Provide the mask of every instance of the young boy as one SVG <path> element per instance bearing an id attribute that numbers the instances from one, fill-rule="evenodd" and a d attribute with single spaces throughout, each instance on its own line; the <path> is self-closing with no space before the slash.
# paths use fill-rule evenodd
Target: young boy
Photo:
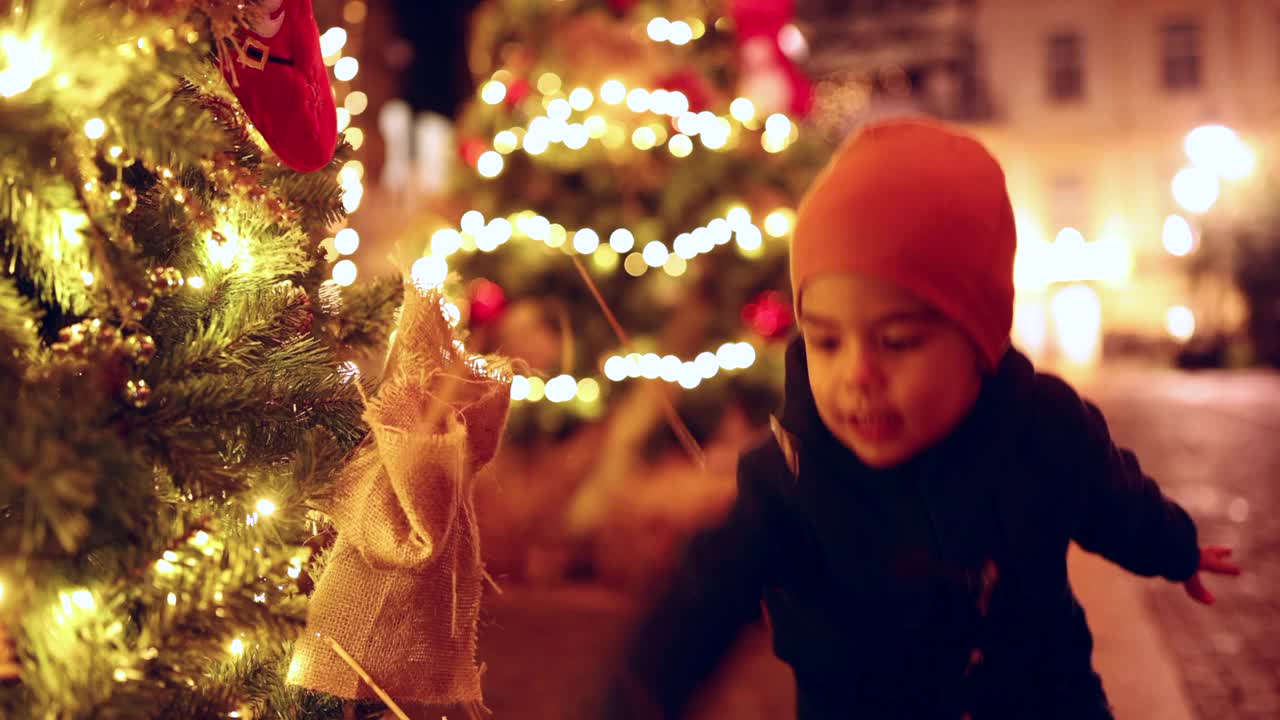
<path id="1" fill-rule="evenodd" d="M 800 204 L 792 247 L 791 277 L 801 334 L 787 349 L 785 409 L 771 439 L 743 455 L 738 470 L 739 495 L 724 523 L 695 537 L 669 589 L 639 626 L 606 717 L 675 717 L 744 627 L 765 612 L 777 655 L 795 671 L 798 718 L 1111 719 L 1101 682 L 1091 665 L 1092 636 L 1067 579 L 1066 554 L 1072 540 L 1136 573 L 1181 582 L 1196 601 L 1212 602 L 1198 571 L 1237 574 L 1228 548 L 1199 548 L 1192 519 L 1143 474 L 1133 453 L 1114 446 L 1099 410 L 1054 376 L 1040 374 L 1009 343 L 1013 306 L 1014 222 L 1001 167 L 977 141 L 943 125 L 920 119 L 898 119 L 866 127 L 844 144 Z"/>

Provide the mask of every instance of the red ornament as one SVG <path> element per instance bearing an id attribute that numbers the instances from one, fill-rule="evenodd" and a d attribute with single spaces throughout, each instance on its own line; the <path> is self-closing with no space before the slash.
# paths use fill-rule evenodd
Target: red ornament
<path id="1" fill-rule="evenodd" d="M 337 119 L 334 99 L 322 57 L 311 0 L 267 0 L 259 6 L 262 13 L 250 30 L 240 29 L 219 48 L 219 68 L 249 118 L 281 161 L 295 170 L 309 172 L 322 168 L 332 159 L 337 141 Z"/>
<path id="2" fill-rule="evenodd" d="M 792 308 L 783 298 L 783 293 L 776 291 L 766 291 L 759 294 L 742 309 L 742 319 L 751 329 L 766 340 L 776 340 L 787 335 L 793 324 Z"/>
<path id="3" fill-rule="evenodd" d="M 468 166 L 475 168 L 477 166 L 480 156 L 490 149 L 487 143 L 483 140 L 479 138 L 468 138 L 461 143 L 459 149 L 461 156 Z"/>
<path id="4" fill-rule="evenodd" d="M 471 326 L 476 327 L 487 325 L 502 316 L 506 309 L 508 303 L 503 289 L 498 284 L 486 279 L 480 278 L 471 282 L 469 286 L 470 322 Z"/>
<path id="5" fill-rule="evenodd" d="M 513 108 L 519 105 L 523 100 L 527 98 L 530 92 L 530 82 L 525 78 L 518 78 L 508 86 L 506 95 L 504 100 L 508 108 Z"/>
<path id="6" fill-rule="evenodd" d="M 637 4 L 638 0 L 609 0 L 610 7 L 617 13 L 621 15 L 627 14 Z"/>
<path id="7" fill-rule="evenodd" d="M 731 0 L 731 11 L 737 30 L 737 39 L 742 62 L 744 79 L 748 86 L 768 86 L 776 78 L 783 91 L 774 97 L 748 97 L 765 113 L 784 112 L 793 117 L 804 117 L 811 111 L 814 99 L 814 90 L 811 82 L 782 49 L 779 39 L 780 31 L 794 19 L 794 0 Z M 768 103 L 778 103 L 777 107 L 769 107 Z"/>

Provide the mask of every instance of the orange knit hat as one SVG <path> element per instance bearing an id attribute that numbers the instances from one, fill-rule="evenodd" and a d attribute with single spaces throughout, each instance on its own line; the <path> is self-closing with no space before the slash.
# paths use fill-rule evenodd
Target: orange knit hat
<path id="1" fill-rule="evenodd" d="M 918 117 L 883 121 L 864 127 L 845 142 L 811 186 L 799 206 L 791 250 L 791 282 L 798 312 L 805 283 L 824 272 L 853 272 L 891 281 L 935 306 L 968 333 L 976 343 L 988 368 L 995 368 L 1008 346 L 1013 312 L 1013 266 L 1016 238 L 1013 216 L 1002 169 L 990 153 L 976 140 L 943 124 Z"/>

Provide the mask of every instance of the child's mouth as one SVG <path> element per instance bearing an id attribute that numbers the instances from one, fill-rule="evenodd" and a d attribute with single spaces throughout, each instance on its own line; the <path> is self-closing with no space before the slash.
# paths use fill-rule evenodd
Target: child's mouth
<path id="1" fill-rule="evenodd" d="M 859 415 L 848 416 L 848 424 L 854 434 L 866 442 L 874 444 L 886 443 L 896 438 L 901 432 L 903 425 L 901 417 L 897 413 L 883 412 L 878 412 Z"/>

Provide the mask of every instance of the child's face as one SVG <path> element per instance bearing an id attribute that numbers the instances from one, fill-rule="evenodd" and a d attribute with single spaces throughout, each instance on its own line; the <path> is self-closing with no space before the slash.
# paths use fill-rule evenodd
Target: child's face
<path id="1" fill-rule="evenodd" d="M 832 434 L 869 466 L 882 469 L 899 465 L 943 439 L 971 410 L 981 387 L 978 352 L 966 334 L 931 306 L 892 282 L 846 273 L 830 273 L 817 276 L 804 286 L 800 322 L 806 348 L 809 381 L 820 417 Z"/>

